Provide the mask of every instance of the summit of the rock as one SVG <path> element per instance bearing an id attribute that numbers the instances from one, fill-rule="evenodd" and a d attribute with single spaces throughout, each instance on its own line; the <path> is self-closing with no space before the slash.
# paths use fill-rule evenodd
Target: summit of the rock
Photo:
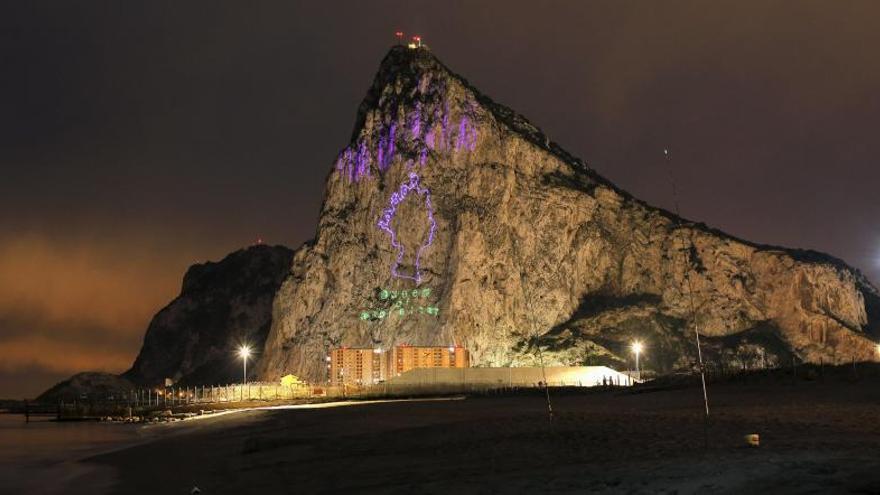
<path id="1" fill-rule="evenodd" d="M 391 48 L 382 60 L 373 82 L 359 108 L 352 139 L 356 139 L 369 111 L 378 107 L 385 89 L 390 86 L 399 85 L 412 88 L 426 77 L 432 77 L 438 79 L 453 79 L 470 93 L 474 101 L 490 112 L 498 123 L 506 126 L 510 131 L 518 134 L 536 146 L 543 148 L 556 155 L 577 170 L 581 170 L 600 182 L 611 185 L 610 181 L 598 175 L 581 160 L 562 148 L 527 118 L 508 107 L 496 102 L 469 83 L 467 79 L 447 67 L 433 52 L 426 48 L 411 48 L 400 45 Z"/>

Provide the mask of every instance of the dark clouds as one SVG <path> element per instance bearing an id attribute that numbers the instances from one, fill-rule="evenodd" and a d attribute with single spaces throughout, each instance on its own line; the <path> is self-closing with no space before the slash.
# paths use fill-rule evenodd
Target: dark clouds
<path id="1" fill-rule="evenodd" d="M 880 281 L 880 172 L 877 167 L 880 121 L 880 69 L 874 51 L 880 44 L 880 6 L 875 2 L 550 2 L 500 1 L 410 2 L 20 2 L 0 8 L 0 247 L 0 343 L 0 379 L 41 361 L 11 344 L 32 339 L 75 371 L 85 362 L 64 356 L 87 356 L 88 367 L 120 371 L 133 358 L 150 315 L 175 295 L 187 264 L 220 256 L 257 239 L 296 246 L 313 235 L 325 177 L 335 156 L 348 140 L 357 106 L 397 29 L 420 33 L 443 61 L 497 100 L 525 114 L 561 144 L 628 191 L 659 206 L 672 207 L 661 149 L 672 149 L 684 214 L 753 241 L 822 250 L 841 257 Z M 52 383 L 35 371 L 30 389 L 35 392 Z"/>

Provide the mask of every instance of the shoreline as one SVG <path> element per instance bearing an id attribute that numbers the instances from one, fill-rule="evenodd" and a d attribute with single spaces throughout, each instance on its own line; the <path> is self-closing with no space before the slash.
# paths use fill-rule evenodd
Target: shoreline
<path id="1" fill-rule="evenodd" d="M 410 399 L 364 400 L 352 400 L 237 408 L 210 414 L 194 416 L 168 423 L 127 424 L 107 425 L 112 426 L 135 428 L 151 434 L 149 438 L 145 438 L 137 441 L 120 444 L 104 450 L 91 452 L 74 459 L 56 464 L 67 466 L 69 471 L 78 471 L 66 477 L 66 485 L 62 491 L 48 491 L 43 493 L 61 493 L 101 495 L 112 492 L 118 486 L 117 469 L 110 463 L 105 463 L 100 460 L 112 454 L 135 449 L 159 441 L 165 441 L 175 437 L 187 435 L 198 431 L 199 423 L 211 421 L 214 428 L 221 428 L 226 420 L 234 419 L 234 415 L 253 413 L 338 408 L 407 402 L 427 402 L 464 400 L 465 396 L 433 397 Z M 254 419 L 259 419 L 255 414 Z"/>
<path id="2" fill-rule="evenodd" d="M 158 441 L 87 460 L 114 468 L 117 478 L 109 493 L 143 493 L 186 492 L 197 486 L 205 493 L 279 493 L 295 486 L 304 493 L 325 492 L 378 493 L 411 491 L 471 493 L 573 492 L 634 493 L 716 491 L 720 493 L 800 493 L 804 491 L 832 492 L 855 489 L 880 491 L 880 473 L 875 473 L 876 445 L 880 445 L 880 426 L 875 426 L 880 389 L 873 383 L 729 384 L 712 389 L 713 407 L 709 450 L 705 450 L 700 390 L 687 387 L 645 394 L 594 393 L 553 396 L 553 423 L 549 423 L 544 395 L 469 397 L 463 400 L 350 401 L 346 404 L 258 408 L 210 421 L 198 420 L 185 428 L 187 435 L 162 436 Z M 761 448 L 747 448 L 743 435 L 760 433 Z M 163 472 L 162 480 L 153 479 L 154 472 Z"/>

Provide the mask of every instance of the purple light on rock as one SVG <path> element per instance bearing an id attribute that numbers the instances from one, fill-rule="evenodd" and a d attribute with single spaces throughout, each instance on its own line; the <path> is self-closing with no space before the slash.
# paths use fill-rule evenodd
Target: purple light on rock
<path id="1" fill-rule="evenodd" d="M 415 140 L 421 136 L 421 103 L 416 101 L 416 105 L 414 111 L 410 115 L 410 122 L 411 140 Z"/>
<path id="2" fill-rule="evenodd" d="M 346 174 L 348 177 L 349 183 L 353 182 L 354 178 L 354 169 L 352 165 L 352 152 L 350 148 L 346 148 L 345 152 Z"/>
<path id="3" fill-rule="evenodd" d="M 441 136 L 440 149 L 443 150 L 448 149 L 448 140 L 450 136 L 449 131 L 449 105 L 447 100 L 444 104 L 444 111 L 441 124 Z"/>
<path id="4" fill-rule="evenodd" d="M 436 223 L 434 219 L 429 189 L 420 185 L 420 176 L 410 171 L 408 181 L 401 184 L 398 190 L 391 195 L 389 207 L 385 209 L 377 223 L 378 227 L 389 234 L 392 246 L 397 250 L 397 256 L 391 268 L 392 277 L 415 280 L 417 284 L 422 282 L 420 260 L 423 252 L 432 244 L 436 230 Z M 398 207 L 406 198 L 412 192 L 424 197 L 427 215 L 430 226 L 427 242 L 420 246 L 416 254 L 414 275 L 410 276 L 398 273 L 398 268 L 403 260 L 405 248 L 400 242 L 391 224 Z"/>
<path id="5" fill-rule="evenodd" d="M 476 127 L 466 115 L 463 114 L 459 122 L 459 127 L 455 143 L 455 151 L 458 152 L 464 148 L 470 151 L 474 151 L 476 146 L 478 136 Z"/>
<path id="6" fill-rule="evenodd" d="M 365 141 L 361 141 L 356 155 L 355 156 L 355 179 L 359 180 L 364 177 L 370 177 L 370 154 Z"/>
<path id="7" fill-rule="evenodd" d="M 396 130 L 396 123 L 392 123 L 390 127 L 387 154 L 386 160 L 388 160 L 386 167 L 390 164 L 393 158 L 395 151 L 395 144 L 396 136 L 395 138 Z"/>
<path id="8" fill-rule="evenodd" d="M 383 160 L 380 164 L 380 168 L 383 172 L 388 169 L 393 161 L 395 151 L 396 129 L 396 123 L 392 122 L 388 130 L 388 134 L 386 135 L 385 148 L 383 155 Z"/>
<path id="9" fill-rule="evenodd" d="M 377 147 L 377 163 L 378 169 L 382 172 L 386 171 L 390 166 L 394 159 L 395 145 L 396 123 L 391 123 L 387 130 L 388 131 L 379 131 L 379 141 Z"/>
<path id="10" fill-rule="evenodd" d="M 379 141 L 377 147 L 377 165 L 380 171 L 384 170 L 384 137 L 380 130 L 379 137 Z"/>
<path id="11" fill-rule="evenodd" d="M 477 125 L 471 124 L 470 129 L 469 137 L 467 146 L 470 152 L 474 151 L 476 147 L 478 134 L 476 126 Z"/>
<path id="12" fill-rule="evenodd" d="M 425 138 L 425 143 L 428 148 L 432 150 L 436 149 L 435 148 L 435 131 L 433 127 L 432 128 L 426 135 Z"/>
<path id="13" fill-rule="evenodd" d="M 465 145 L 468 121 L 467 116 L 463 115 L 460 120 L 458 133 L 456 139 L 455 148 L 456 152 L 461 151 L 462 146 Z"/>

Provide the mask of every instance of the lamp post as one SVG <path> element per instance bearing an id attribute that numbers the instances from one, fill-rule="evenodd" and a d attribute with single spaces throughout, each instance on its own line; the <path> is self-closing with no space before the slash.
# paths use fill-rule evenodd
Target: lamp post
<path id="1" fill-rule="evenodd" d="M 637 379 L 641 380 L 640 373 L 639 358 L 643 348 L 642 342 L 636 341 L 632 343 L 632 350 L 635 355 L 636 371 Z"/>
<path id="2" fill-rule="evenodd" d="M 247 361 L 251 351 L 248 345 L 242 345 L 239 350 L 239 355 L 243 361 L 243 372 L 242 393 L 243 397 L 244 387 L 247 382 Z"/>

